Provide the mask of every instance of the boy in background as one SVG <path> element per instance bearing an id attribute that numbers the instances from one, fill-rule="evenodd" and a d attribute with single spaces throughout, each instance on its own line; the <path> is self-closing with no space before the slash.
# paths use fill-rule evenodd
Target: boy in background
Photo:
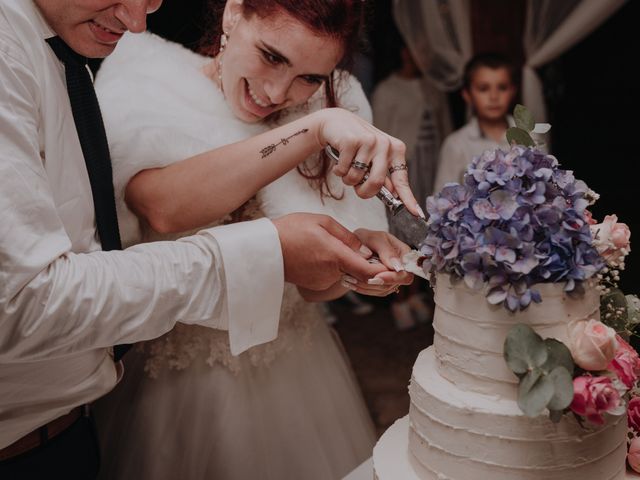
<path id="1" fill-rule="evenodd" d="M 517 91 L 513 64 L 503 56 L 491 53 L 475 55 L 465 66 L 462 95 L 473 116 L 467 124 L 447 137 L 442 145 L 434 187 L 434 192 L 439 192 L 446 183 L 453 182 L 461 183 L 464 174 L 473 157 L 482 153 L 486 150 L 492 150 L 499 147 L 508 149 L 509 145 L 506 139 L 506 130 L 515 123 L 509 114 L 513 101 Z"/>

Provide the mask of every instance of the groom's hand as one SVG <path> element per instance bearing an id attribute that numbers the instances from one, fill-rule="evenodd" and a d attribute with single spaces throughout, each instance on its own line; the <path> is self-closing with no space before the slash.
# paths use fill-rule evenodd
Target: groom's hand
<path id="1" fill-rule="evenodd" d="M 279 235 L 284 261 L 285 280 L 300 287 L 317 291 L 327 289 L 340 280 L 343 275 L 347 274 L 364 282 L 382 272 L 387 270 L 384 265 L 368 263 L 367 259 L 372 255 L 372 251 L 361 243 L 357 236 L 328 216 L 308 213 L 295 213 L 278 218 L 273 221 Z"/>

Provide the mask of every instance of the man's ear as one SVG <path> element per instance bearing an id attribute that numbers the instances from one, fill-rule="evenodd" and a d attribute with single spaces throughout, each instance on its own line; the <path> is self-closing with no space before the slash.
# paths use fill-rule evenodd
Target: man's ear
<path id="1" fill-rule="evenodd" d="M 223 21 L 222 25 L 224 33 L 230 34 L 241 17 L 243 13 L 243 0 L 227 0 L 223 14 Z"/>

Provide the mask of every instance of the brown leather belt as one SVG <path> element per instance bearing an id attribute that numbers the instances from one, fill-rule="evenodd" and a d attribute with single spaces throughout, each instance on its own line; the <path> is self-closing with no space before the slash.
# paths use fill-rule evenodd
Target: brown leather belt
<path id="1" fill-rule="evenodd" d="M 7 460 L 45 444 L 49 440 L 55 437 L 64 431 L 76 422 L 82 415 L 88 415 L 88 405 L 83 405 L 74 408 L 67 414 L 55 419 L 43 426 L 36 429 L 10 445 L 0 450 L 0 461 Z"/>

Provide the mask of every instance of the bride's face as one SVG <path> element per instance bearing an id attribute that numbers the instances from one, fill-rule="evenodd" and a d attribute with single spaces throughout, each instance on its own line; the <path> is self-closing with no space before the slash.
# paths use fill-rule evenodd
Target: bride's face
<path id="1" fill-rule="evenodd" d="M 235 16 L 227 11 L 224 15 L 228 40 L 222 59 L 222 83 L 226 99 L 235 115 L 245 122 L 257 122 L 277 111 L 304 103 L 316 92 L 336 66 L 342 56 L 342 47 L 338 40 L 330 37 L 320 36 L 287 14 L 283 13 L 264 18 L 254 15 L 248 19 L 236 12 Z"/>

